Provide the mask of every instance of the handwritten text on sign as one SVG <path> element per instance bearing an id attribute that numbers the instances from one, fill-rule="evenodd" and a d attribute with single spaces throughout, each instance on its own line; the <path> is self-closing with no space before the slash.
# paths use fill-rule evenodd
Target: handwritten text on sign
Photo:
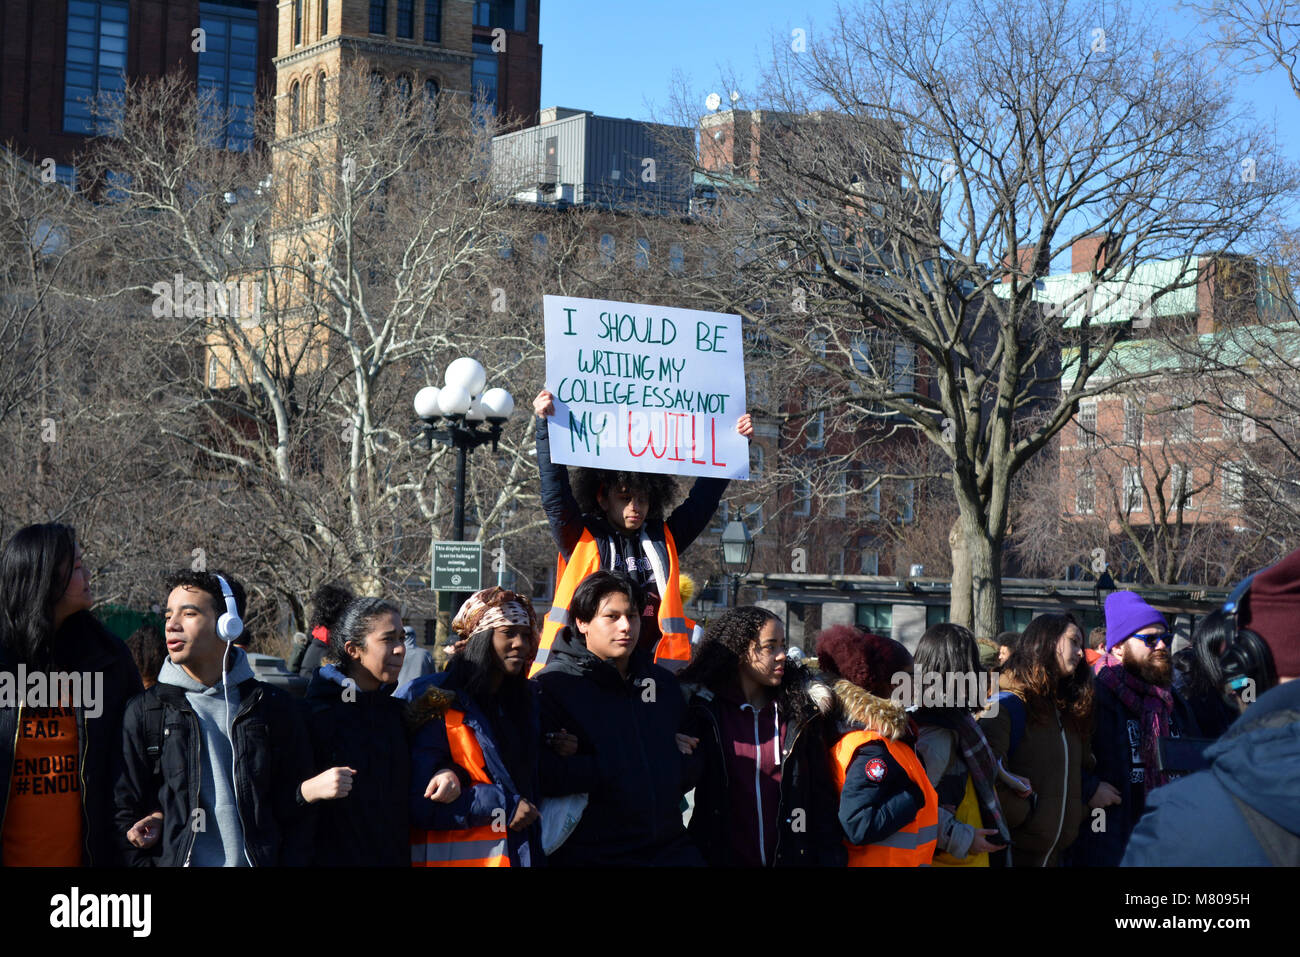
<path id="1" fill-rule="evenodd" d="M 545 296 L 546 386 L 555 395 L 555 414 L 549 420 L 551 458 L 558 463 L 633 471 L 748 479 L 748 442 L 734 430 L 746 407 L 741 320 L 735 315 L 580 298 Z"/>

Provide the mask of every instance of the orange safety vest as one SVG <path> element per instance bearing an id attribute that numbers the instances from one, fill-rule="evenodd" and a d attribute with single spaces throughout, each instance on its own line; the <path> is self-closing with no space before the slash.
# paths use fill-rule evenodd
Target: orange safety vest
<path id="1" fill-rule="evenodd" d="M 929 866 L 936 847 L 938 815 L 937 795 L 913 749 L 903 742 L 891 740 L 875 731 L 859 730 L 843 735 L 832 750 L 837 794 L 842 794 L 847 772 L 855 752 L 864 745 L 876 740 L 882 741 L 893 757 L 923 792 L 926 802 L 913 821 L 890 836 L 870 845 L 854 845 L 844 840 L 848 852 L 848 867 L 871 866 Z"/>
<path id="2" fill-rule="evenodd" d="M 557 583 L 552 607 L 546 618 L 536 658 L 529 675 L 533 678 L 545 665 L 554 639 L 563 626 L 577 627 L 569 613 L 569 605 L 578 585 L 589 575 L 601 569 L 599 544 L 589 530 L 584 530 L 567 563 L 561 555 L 557 560 Z M 691 656 L 690 636 L 694 625 L 685 615 L 679 589 L 679 566 L 677 552 L 671 533 L 665 525 L 664 532 L 668 563 L 666 574 L 668 582 L 660 582 L 661 592 L 657 618 L 662 637 L 653 651 L 654 662 L 675 672 L 685 667 Z"/>
<path id="3" fill-rule="evenodd" d="M 453 830 L 427 830 L 411 827 L 410 832 L 412 867 L 476 866 L 489 867 L 510 867 L 507 843 L 507 832 L 489 825 Z M 472 729 L 464 723 L 464 712 L 449 708 L 445 715 L 445 723 L 452 761 L 466 770 L 474 783 L 493 784 L 486 769 L 484 756 Z"/>

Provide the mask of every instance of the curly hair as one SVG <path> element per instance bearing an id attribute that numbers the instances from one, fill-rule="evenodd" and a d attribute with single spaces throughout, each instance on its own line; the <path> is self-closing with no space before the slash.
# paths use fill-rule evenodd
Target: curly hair
<path id="1" fill-rule="evenodd" d="M 710 624 L 689 665 L 678 674 L 679 681 L 684 684 L 698 684 L 715 692 L 724 685 L 736 680 L 741 662 L 748 657 L 749 649 L 757 644 L 761 632 L 768 622 L 780 622 L 780 618 L 766 609 L 756 606 L 740 606 L 725 612 Z M 816 707 L 802 688 L 806 678 L 801 668 L 787 661 L 778 694 L 778 709 L 801 724 L 816 712 Z"/>
<path id="2" fill-rule="evenodd" d="M 1046 723 L 1049 719 L 1049 704 L 1057 709 L 1068 726 L 1085 735 L 1091 730 L 1094 691 L 1092 671 L 1083 660 L 1068 677 L 1059 673 L 1056 651 L 1058 642 L 1070 627 L 1076 628 L 1082 637 L 1082 630 L 1073 616 L 1067 613 L 1050 613 L 1037 616 L 1029 623 L 1011 654 L 1002 667 L 1012 680 L 1024 688 L 1031 712 L 1039 723 Z"/>
<path id="3" fill-rule="evenodd" d="M 678 486 L 673 476 L 665 474 L 607 470 L 571 467 L 569 471 L 571 489 L 580 508 L 584 514 L 603 514 L 604 510 L 599 506 L 598 497 L 601 492 L 608 489 L 624 489 L 631 493 L 644 492 L 649 500 L 647 519 L 654 521 L 663 521 L 666 510 L 678 494 Z"/>
<path id="4" fill-rule="evenodd" d="M 332 629 L 344 610 L 355 597 L 349 589 L 338 583 L 329 583 L 321 586 L 312 594 L 310 601 L 312 609 L 308 624 L 308 632 L 312 631 L 319 626 L 323 626 L 328 630 Z"/>

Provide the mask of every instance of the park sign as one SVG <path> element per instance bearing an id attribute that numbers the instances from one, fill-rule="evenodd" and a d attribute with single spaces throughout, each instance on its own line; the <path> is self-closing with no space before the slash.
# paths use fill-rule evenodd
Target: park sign
<path id="1" fill-rule="evenodd" d="M 476 542 L 441 541 L 432 543 L 432 575 L 431 590 L 439 591 L 476 592 L 482 588 L 482 575 L 481 571 L 482 545 Z"/>
<path id="2" fill-rule="evenodd" d="M 745 412 L 745 383 L 740 316 L 669 307 L 545 295 L 546 387 L 554 396 L 555 414 L 548 419 L 551 460 L 556 463 L 615 470 L 744 479 L 749 477 L 749 442 L 735 431 L 736 422 Z"/>

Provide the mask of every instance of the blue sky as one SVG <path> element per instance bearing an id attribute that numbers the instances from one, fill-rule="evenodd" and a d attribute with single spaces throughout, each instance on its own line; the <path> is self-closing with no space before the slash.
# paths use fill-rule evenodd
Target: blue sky
<path id="1" fill-rule="evenodd" d="M 816 25 L 831 22 L 836 4 L 830 0 L 709 0 L 705 2 L 681 0 L 541 0 L 541 40 L 543 44 L 542 106 L 561 106 L 590 110 L 602 115 L 640 119 L 666 118 L 674 70 L 684 75 L 699 101 L 699 112 L 705 112 L 704 98 L 712 90 L 726 96 L 716 80 L 721 72 L 731 67 L 743 83 L 752 81 L 758 61 L 770 50 L 773 36 L 779 32 L 788 41 L 792 28 L 806 28 L 810 44 L 815 41 Z M 1240 79 L 1238 97 L 1253 104 L 1261 119 L 1275 119 L 1292 156 L 1300 157 L 1300 104 L 1279 70 L 1267 75 Z M 1192 16 L 1177 11 L 1173 2 L 1146 3 L 1174 35 L 1198 35 L 1201 29 Z"/>

